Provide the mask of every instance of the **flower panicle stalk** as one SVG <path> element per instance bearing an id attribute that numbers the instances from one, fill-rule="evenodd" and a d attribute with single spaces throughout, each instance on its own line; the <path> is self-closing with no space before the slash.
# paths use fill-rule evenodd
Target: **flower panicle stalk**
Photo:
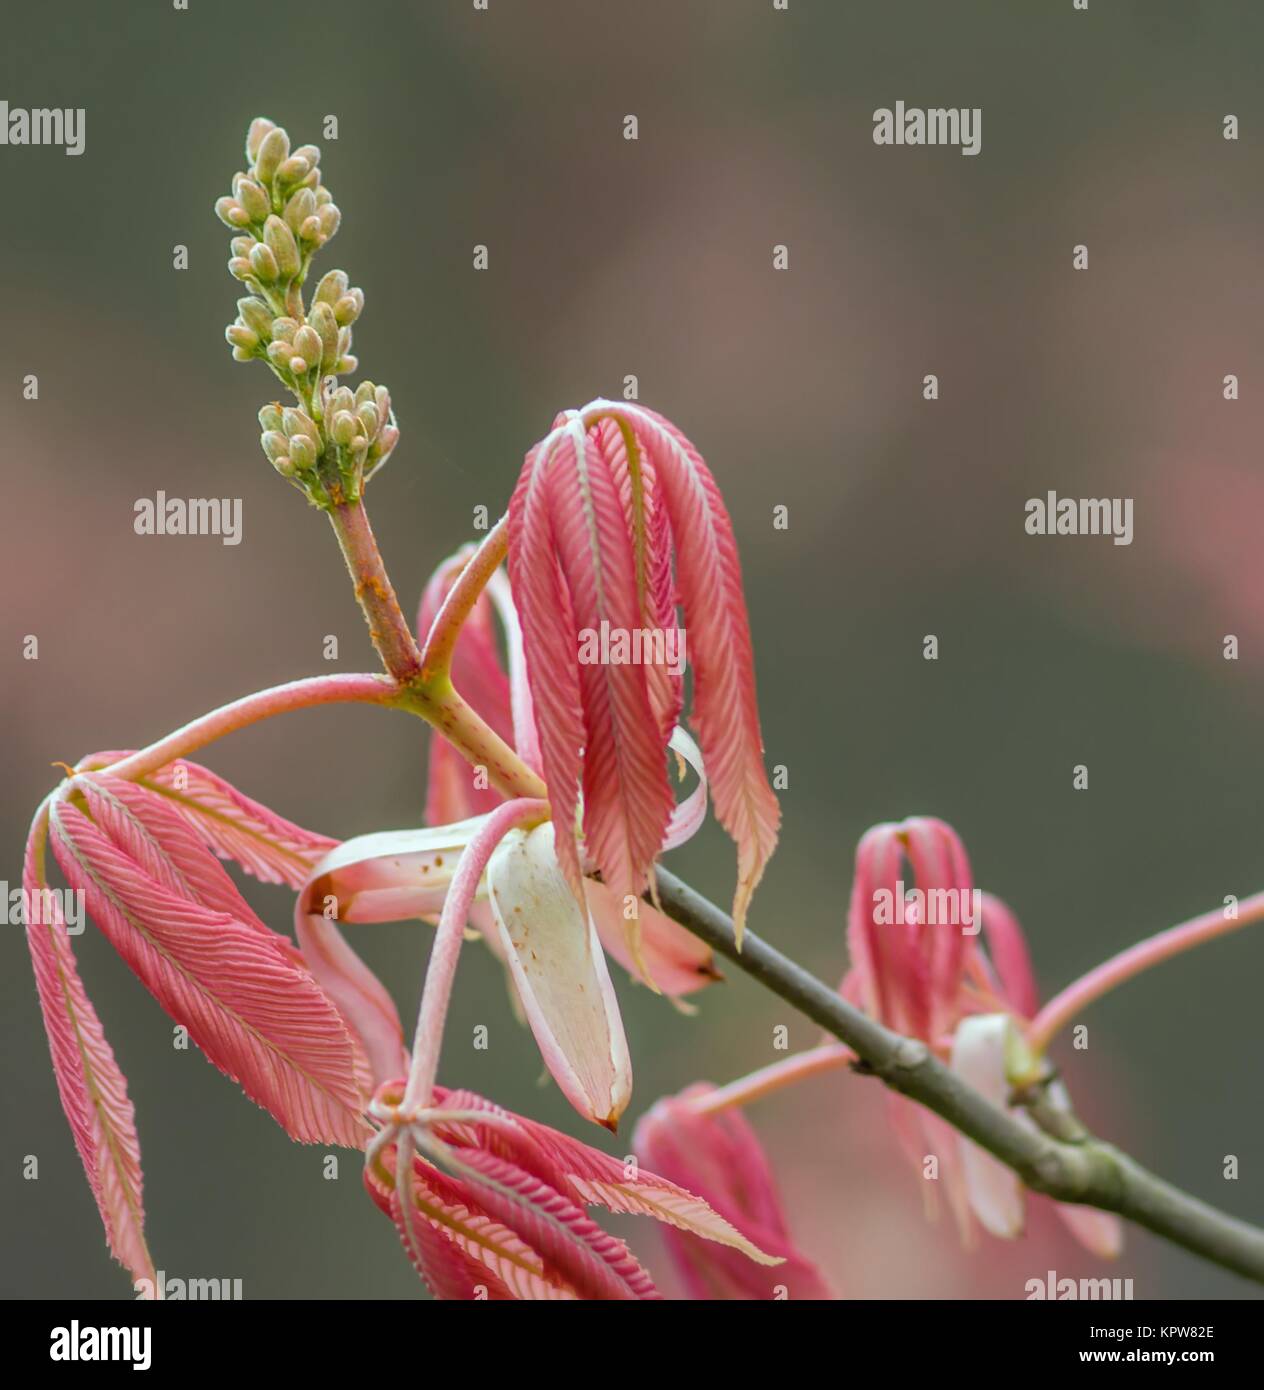
<path id="1" fill-rule="evenodd" d="M 363 311 L 364 295 L 340 269 L 322 276 L 308 302 L 302 293 L 314 256 L 338 230 L 342 214 L 321 180 L 319 148 L 309 144 L 292 150 L 287 132 L 263 117 L 253 120 L 246 139 L 247 171 L 234 174 L 231 194 L 216 200 L 215 213 L 234 232 L 228 269 L 251 293 L 238 301 L 238 317 L 224 332 L 237 361 L 263 360 L 298 402 L 295 408 L 272 402 L 260 411 L 261 445 L 270 463 L 323 510 L 360 501 L 365 483 L 389 457 L 400 437 L 387 388 L 367 381 L 354 390 L 338 385 L 337 377 L 356 371 L 359 362 L 352 352 L 352 326 Z"/>

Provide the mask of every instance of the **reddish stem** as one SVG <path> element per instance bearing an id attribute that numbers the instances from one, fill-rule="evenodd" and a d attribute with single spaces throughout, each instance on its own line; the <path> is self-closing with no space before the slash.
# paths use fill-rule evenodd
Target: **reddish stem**
<path id="1" fill-rule="evenodd" d="M 1217 909 L 1159 933 L 1125 950 L 1093 969 L 1060 992 L 1042 1008 L 1027 1030 L 1028 1042 L 1034 1052 L 1042 1053 L 1059 1030 L 1086 1007 L 1119 985 L 1157 964 L 1203 943 L 1264 918 L 1264 893 L 1258 893 L 1241 901 L 1236 918 L 1226 918 L 1224 909 Z"/>

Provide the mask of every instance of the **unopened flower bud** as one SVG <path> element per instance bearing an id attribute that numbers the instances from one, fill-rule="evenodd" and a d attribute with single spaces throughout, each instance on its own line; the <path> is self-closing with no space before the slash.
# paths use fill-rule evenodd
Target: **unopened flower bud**
<path id="1" fill-rule="evenodd" d="M 251 251 L 249 262 L 254 275 L 263 283 L 270 283 L 279 279 L 279 270 L 277 261 L 271 249 L 263 244 L 257 244 Z"/>
<path id="2" fill-rule="evenodd" d="M 254 297 L 246 297 L 236 301 L 241 321 L 263 339 L 272 337 L 273 321 L 271 311 L 263 301 Z"/>
<path id="3" fill-rule="evenodd" d="M 356 388 L 354 397 L 357 408 L 365 404 L 374 402 L 376 389 L 372 381 L 364 381 Z"/>
<path id="4" fill-rule="evenodd" d="M 259 145 L 255 160 L 254 172 L 259 181 L 269 185 L 273 180 L 279 167 L 289 156 L 289 139 L 285 130 L 279 127 L 275 127 L 266 133 Z"/>
<path id="5" fill-rule="evenodd" d="M 239 229 L 249 225 L 250 219 L 245 209 L 232 197 L 224 196 L 217 200 L 215 206 L 216 215 L 229 227 L 233 229 Z"/>
<path id="6" fill-rule="evenodd" d="M 256 223 L 264 221 L 271 211 L 270 199 L 261 186 L 249 179 L 241 179 L 236 191 L 238 200 L 248 215 L 251 222 Z"/>
<path id="7" fill-rule="evenodd" d="M 273 465 L 282 476 L 288 479 L 292 478 L 297 471 L 297 467 L 291 457 L 287 456 L 282 456 L 273 461 Z"/>
<path id="8" fill-rule="evenodd" d="M 321 336 L 315 329 L 307 324 L 297 330 L 294 340 L 294 346 L 296 353 L 312 365 L 319 364 L 322 358 L 323 348 Z"/>
<path id="9" fill-rule="evenodd" d="M 284 434 L 271 430 L 266 430 L 261 437 L 261 444 L 264 452 L 270 461 L 275 463 L 278 459 L 287 454 L 289 447 L 289 441 Z"/>
<path id="10" fill-rule="evenodd" d="M 321 344 L 321 362 L 330 369 L 340 354 L 338 325 L 333 311 L 326 302 L 318 302 L 313 307 L 310 317 L 312 327 L 319 336 Z"/>
<path id="11" fill-rule="evenodd" d="M 233 256 L 247 258 L 257 241 L 252 235 L 233 237 L 230 242 L 230 248 Z"/>
<path id="12" fill-rule="evenodd" d="M 368 438 L 372 440 L 377 433 L 381 423 L 375 404 L 365 403 L 359 407 L 356 413 L 359 421 Z"/>
<path id="13" fill-rule="evenodd" d="M 331 393 L 329 400 L 330 419 L 335 414 L 344 412 L 348 414 L 354 413 L 355 405 L 354 395 L 348 386 L 340 386 Z"/>
<path id="14" fill-rule="evenodd" d="M 357 287 L 339 298 L 334 308 L 336 319 L 339 324 L 347 326 L 355 322 L 363 311 L 364 299 L 363 292 Z"/>
<path id="15" fill-rule="evenodd" d="M 320 187 L 315 190 L 316 201 L 319 208 L 332 203 L 332 195 L 327 187 Z"/>
<path id="16" fill-rule="evenodd" d="M 247 161 L 253 162 L 258 154 L 262 142 L 269 133 L 276 128 L 275 123 L 268 119 L 260 117 L 253 120 L 249 128 L 245 148 Z"/>
<path id="17" fill-rule="evenodd" d="M 346 354 L 340 358 L 333 368 L 335 374 L 344 375 L 353 373 L 357 370 L 359 365 L 358 358 L 352 354 Z"/>
<path id="18" fill-rule="evenodd" d="M 344 447 L 350 446 L 356 437 L 356 418 L 347 411 L 340 411 L 334 415 L 332 426 L 332 434 L 336 443 Z"/>
<path id="19" fill-rule="evenodd" d="M 298 233 L 302 240 L 310 244 L 319 246 L 327 239 L 322 230 L 320 219 L 313 215 L 305 219 L 298 228 Z"/>
<path id="20" fill-rule="evenodd" d="M 294 151 L 294 156 L 303 158 L 307 161 L 310 167 L 315 168 L 319 163 L 321 157 L 319 148 L 314 145 L 308 144 L 300 147 Z"/>
<path id="21" fill-rule="evenodd" d="M 292 155 L 280 164 L 276 172 L 277 181 L 287 184 L 297 183 L 306 177 L 312 167 L 306 159 L 298 155 Z"/>
<path id="22" fill-rule="evenodd" d="M 376 443 L 379 454 L 383 460 L 392 452 L 398 441 L 400 432 L 396 426 L 389 424 L 384 426 L 379 433 Z"/>
<path id="23" fill-rule="evenodd" d="M 258 414 L 260 425 L 265 432 L 280 432 L 282 428 L 282 409 L 277 403 L 271 403 L 261 408 Z"/>
<path id="24" fill-rule="evenodd" d="M 346 273 L 340 270 L 331 270 L 324 275 L 317 285 L 314 295 L 314 302 L 326 302 L 332 306 L 344 295 L 348 292 L 349 281 Z"/>
<path id="25" fill-rule="evenodd" d="M 332 203 L 327 203 L 321 207 L 318 214 L 321 233 L 327 240 L 333 237 L 337 231 L 340 223 L 341 215 L 340 210 Z"/>
<path id="26" fill-rule="evenodd" d="M 318 457 L 318 451 L 316 445 L 312 439 L 305 435 L 300 435 L 290 439 L 289 454 L 290 458 L 298 470 L 306 470 L 314 467 Z"/>
<path id="27" fill-rule="evenodd" d="M 288 343 L 293 343 L 299 325 L 296 319 L 286 316 L 281 316 L 274 320 L 272 328 L 272 336 L 276 339 Z"/>
<path id="28" fill-rule="evenodd" d="M 292 348 L 288 343 L 282 340 L 278 340 L 271 343 L 267 349 L 266 355 L 271 363 L 280 371 L 288 371 L 290 359 L 292 355 Z"/>
<path id="29" fill-rule="evenodd" d="M 232 257 L 228 262 L 228 268 L 233 277 L 245 281 L 253 275 L 253 268 L 250 260 L 244 257 Z"/>
<path id="30" fill-rule="evenodd" d="M 314 197 L 310 189 L 302 188 L 292 195 L 285 207 L 284 217 L 291 230 L 298 234 L 305 220 L 314 215 L 316 205 Z"/>
<path id="31" fill-rule="evenodd" d="M 280 217 L 273 214 L 267 218 L 264 228 L 264 240 L 275 258 L 281 279 L 292 280 L 299 272 L 301 265 L 299 250 L 292 231 Z"/>
<path id="32" fill-rule="evenodd" d="M 314 422 L 303 411 L 289 406 L 282 411 L 282 426 L 285 434 L 292 439 L 303 434 L 319 446 L 320 440 L 320 434 Z"/>
<path id="33" fill-rule="evenodd" d="M 249 328 L 240 323 L 235 323 L 226 327 L 225 336 L 228 342 L 233 346 L 249 351 L 258 347 L 259 341 L 258 335 Z"/>

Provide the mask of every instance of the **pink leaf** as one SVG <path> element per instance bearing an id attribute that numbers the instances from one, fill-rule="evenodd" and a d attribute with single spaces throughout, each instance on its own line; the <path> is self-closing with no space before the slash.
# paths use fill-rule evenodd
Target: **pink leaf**
<path id="1" fill-rule="evenodd" d="M 414 1189 L 409 1195 L 417 1215 L 407 1221 L 397 1187 L 387 1184 L 367 1165 L 364 1174 L 365 1187 L 377 1206 L 393 1221 L 412 1264 L 437 1300 L 512 1300 L 516 1295 L 494 1266 L 502 1260 L 511 1279 L 520 1287 L 533 1285 L 521 1270 L 509 1268 L 515 1258 L 539 1266 L 538 1257 L 526 1250 L 511 1232 L 473 1214 L 458 1202 L 444 1201 L 426 1187 L 422 1162 L 418 1157 L 414 1161 Z M 384 1162 L 393 1162 L 393 1148 L 384 1150 Z M 467 1244 L 478 1249 L 482 1258 L 468 1252 Z M 545 1284 L 541 1274 L 537 1283 Z"/>
<path id="2" fill-rule="evenodd" d="M 983 931 L 988 953 L 1000 982 L 1002 993 L 1007 1002 L 1024 1018 L 1034 1018 L 1039 1006 L 1039 996 L 1030 957 L 1020 925 L 1011 910 L 999 899 L 989 894 L 983 894 Z"/>
<path id="3" fill-rule="evenodd" d="M 458 1172 L 470 1172 L 467 1188 L 483 1210 L 519 1235 L 543 1256 L 547 1266 L 557 1271 L 580 1298 L 599 1300 L 656 1299 L 658 1295 L 651 1280 L 623 1243 L 600 1228 L 561 1192 L 510 1162 L 482 1150 L 467 1149 L 452 1161 Z"/>
<path id="4" fill-rule="evenodd" d="M 730 519 L 714 479 L 692 444 L 667 420 L 642 406 L 613 407 L 611 413 L 628 420 L 650 459 L 676 544 L 676 578 L 685 614 L 690 659 L 694 672 L 692 717 L 706 762 L 717 817 L 738 845 L 738 880 L 733 913 L 739 943 L 747 907 L 777 840 L 781 812 L 766 776 L 756 697 L 753 652 L 735 538 Z"/>
<path id="5" fill-rule="evenodd" d="M 585 733 L 575 639 L 576 627 L 556 552 L 547 483 L 547 470 L 558 442 L 552 436 L 529 452 L 509 507 L 509 574 L 521 622 L 526 669 L 531 683 L 542 766 L 558 836 L 556 854 L 577 898 L 582 895 L 579 853 L 574 839 Z"/>
<path id="6" fill-rule="evenodd" d="M 85 777 L 82 789 L 105 820 L 101 826 L 64 801 L 52 809 L 53 847 L 68 882 L 84 891 L 90 913 L 132 970 L 176 1021 L 184 1024 L 206 1056 L 270 1112 L 294 1139 L 360 1146 L 367 1136 L 351 1038 L 332 1003 L 297 961 L 297 954 L 251 915 L 223 910 L 229 900 L 215 888 L 215 874 L 223 872 L 204 849 L 205 863 L 197 871 L 184 824 L 162 803 L 147 807 L 143 818 L 122 814 L 130 795 L 117 781 L 105 792 Z M 210 899 L 194 895 L 209 883 Z M 153 832 L 161 826 L 161 849 Z"/>
<path id="7" fill-rule="evenodd" d="M 645 665 L 602 659 L 580 663 L 579 671 L 585 730 L 583 773 L 585 842 L 589 853 L 615 895 L 640 895 L 648 884 L 650 868 L 659 852 L 674 805 L 666 772 L 666 743 L 670 730 L 660 728 L 650 701 Z M 595 440 L 575 421 L 559 448 L 549 478 L 556 545 L 572 602 L 576 661 L 582 634 L 630 634 L 643 628 L 644 616 L 637 593 L 634 554 L 616 487 Z"/>
<path id="8" fill-rule="evenodd" d="M 336 840 L 304 829 L 243 794 L 225 780 L 201 765 L 181 760 L 165 766 L 139 780 L 141 786 L 160 793 L 179 810 L 205 845 L 221 858 L 231 859 L 259 880 L 299 889 L 313 864 L 338 844 Z M 88 763 L 112 763 L 130 755 L 125 752 L 107 752 L 84 761 Z"/>
<path id="9" fill-rule="evenodd" d="M 681 997 L 723 978 L 715 966 L 711 948 L 672 919 L 643 901 L 639 905 L 640 960 L 634 959 L 628 943 L 622 903 L 605 884 L 590 880 L 585 883 L 587 905 L 601 943 L 607 953 L 635 977 L 646 974 L 658 990 L 670 997 Z"/>
<path id="10" fill-rule="evenodd" d="M 133 1280 L 157 1281 L 145 1239 L 141 1162 L 133 1111 L 125 1080 L 78 975 L 58 900 L 47 889 L 42 863 L 43 829 L 38 819 L 26 848 L 22 880 L 28 903 L 41 905 L 27 916 L 26 933 L 59 1094 L 93 1195 L 99 1208 L 111 1253 L 128 1269 Z"/>

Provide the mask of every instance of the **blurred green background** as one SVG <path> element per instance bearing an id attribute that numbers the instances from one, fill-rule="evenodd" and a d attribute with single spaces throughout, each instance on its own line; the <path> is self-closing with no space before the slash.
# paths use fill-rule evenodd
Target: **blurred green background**
<path id="1" fill-rule="evenodd" d="M 1264 10 L 1249 0 L 985 3 L 728 0 L 535 0 L 274 3 L 69 0 L 7 9 L 0 95 L 12 105 L 86 107 L 86 153 L 0 146 L 0 435 L 6 497 L 3 566 L 4 870 L 16 886 L 28 816 L 56 778 L 49 761 L 140 744 L 249 689 L 331 669 L 371 669 L 374 661 L 329 531 L 260 455 L 254 411 L 276 393 L 263 367 L 234 365 L 220 333 L 238 293 L 212 203 L 229 185 L 249 118 L 264 113 L 315 144 L 345 221 L 320 266 L 343 266 L 368 297 L 355 337 L 363 374 L 390 385 L 404 440 L 368 500 L 395 583 L 410 605 L 436 563 L 470 535 L 473 507 L 504 508 L 524 452 L 562 408 L 621 391 L 625 375 L 693 438 L 716 472 L 736 523 L 748 585 L 768 760 L 789 768 L 783 841 L 755 903 L 752 927 L 831 980 L 842 973 L 851 851 L 867 825 L 917 812 L 943 815 L 966 839 L 979 883 L 1009 900 L 1026 926 L 1046 994 L 1141 935 L 1264 886 L 1258 815 L 1264 781 L 1261 426 Z M 170 1022 L 91 928 L 75 948 L 138 1107 L 151 1247 L 169 1276 L 242 1278 L 246 1297 L 416 1297 L 418 1284 L 345 1152 L 337 1182 L 196 1053 L 172 1050 Z M 1086 1118 L 1168 1178 L 1244 1217 L 1264 1221 L 1259 1020 L 1264 943 L 1256 928 L 1137 981 L 1090 1012 L 1088 1052 L 1059 1054 Z M 1035 1216 L 1030 1240 L 962 1252 L 949 1222 L 927 1223 L 873 1083 L 839 1075 L 750 1111 L 778 1165 L 795 1228 L 847 1296 L 1021 1297 L 1026 1278 L 1103 1273 Z M 1 988 L 3 1293 L 125 1297 L 58 1104 L 20 928 L 8 928 Z M 419 823 L 423 729 L 406 717 L 346 707 L 272 722 L 209 749 L 206 763 L 290 818 L 338 837 Z M 774 1027 L 810 1047 L 816 1031 L 732 971 L 691 1020 L 618 977 L 637 1077 L 629 1122 L 659 1095 L 774 1061 Z M 574 1133 L 579 1125 L 509 1014 L 498 968 L 476 947 L 464 958 L 443 1075 Z M 1023 501 L 1046 493 L 1135 498 L 1135 544 L 1025 536 Z M 895 104 L 982 107 L 982 154 L 874 146 L 871 113 Z M 135 536 L 132 504 L 156 493 L 242 498 L 244 542 Z M 1121 1268 L 1139 1296 L 1251 1295 L 1251 1287 L 1132 1230 Z M 430 929 L 356 928 L 353 939 L 413 1017 Z M 733 849 L 713 824 L 670 863 L 721 902 L 732 894 Z M 270 924 L 288 929 L 290 895 L 254 884 L 246 891 Z M 619 1228 L 661 1273 L 654 1233 L 627 1222 Z M 1241 660 L 1222 660 L 1224 634 L 1240 636 Z M 941 399 L 922 400 L 923 374 L 939 375 Z M 467 1044 L 476 1023 L 490 1027 L 488 1052 Z M 471 269 L 474 244 L 489 246 L 490 271 Z M 1074 244 L 1089 246 L 1089 270 L 1071 271 Z M 773 245 L 789 247 L 790 271 L 773 272 Z"/>

